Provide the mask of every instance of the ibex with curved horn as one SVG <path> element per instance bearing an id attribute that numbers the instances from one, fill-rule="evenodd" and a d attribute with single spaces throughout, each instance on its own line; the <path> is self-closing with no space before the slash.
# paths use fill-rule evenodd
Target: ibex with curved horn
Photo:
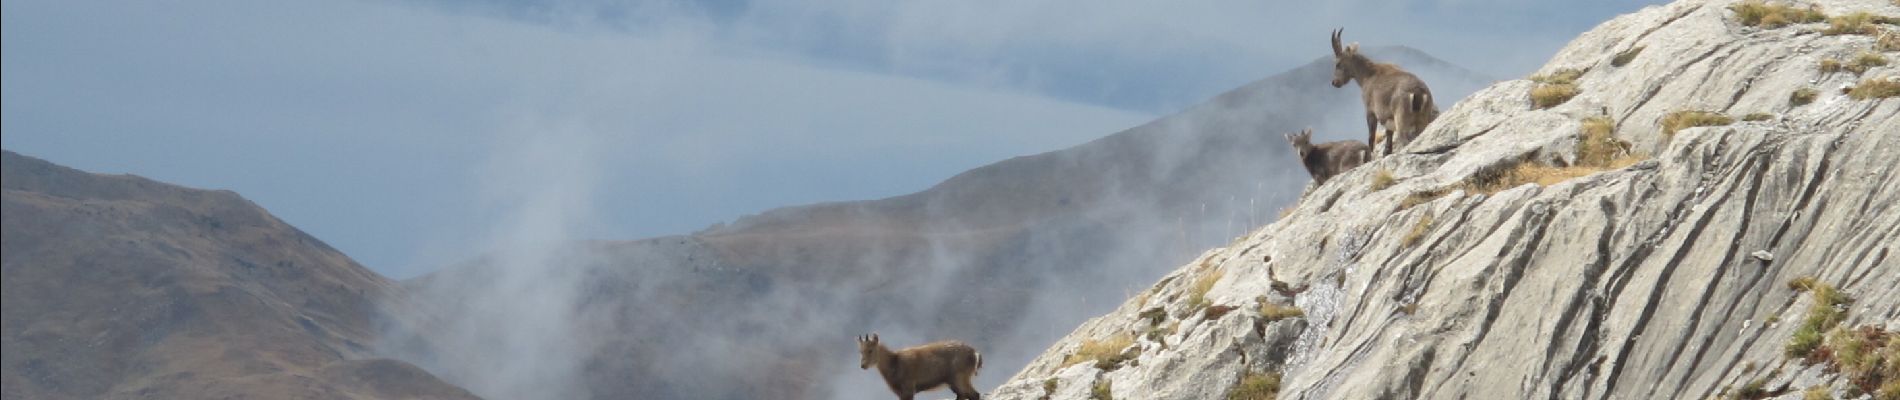
<path id="1" fill-rule="evenodd" d="M 1336 60 L 1332 85 L 1337 88 L 1342 87 L 1349 81 L 1356 82 L 1361 89 L 1366 109 L 1365 116 L 1369 130 L 1367 144 L 1376 150 L 1381 143 L 1378 129 L 1382 124 L 1386 129 L 1383 153 L 1373 154 L 1371 158 L 1393 153 L 1416 137 L 1439 114 L 1426 84 L 1415 75 L 1392 64 L 1375 62 L 1358 52 L 1358 43 L 1341 46 L 1342 27 L 1332 33 L 1331 44 Z"/>

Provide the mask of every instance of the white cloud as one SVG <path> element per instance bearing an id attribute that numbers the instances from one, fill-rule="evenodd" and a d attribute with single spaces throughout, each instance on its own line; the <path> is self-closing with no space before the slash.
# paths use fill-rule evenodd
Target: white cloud
<path id="1" fill-rule="evenodd" d="M 88 169 L 137 173 L 189 185 L 234 189 L 378 269 L 401 277 L 469 256 L 480 239 L 471 234 L 499 212 L 474 204 L 478 166 L 494 141 L 521 133 L 506 128 L 522 118 L 585 128 L 600 148 L 604 237 L 624 239 L 689 231 L 720 220 L 781 205 L 896 195 L 918 190 L 959 171 L 1004 158 L 1065 147 L 1142 122 L 1152 116 L 1019 93 L 830 67 L 797 56 L 725 42 L 689 25 L 632 33 L 574 24 L 535 24 L 397 4 L 352 2 L 6 2 L 5 14 L 5 146 L 11 149 Z"/>

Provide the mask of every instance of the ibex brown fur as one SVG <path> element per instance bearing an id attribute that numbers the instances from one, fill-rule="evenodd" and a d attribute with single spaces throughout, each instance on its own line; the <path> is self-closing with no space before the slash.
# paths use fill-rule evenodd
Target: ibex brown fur
<path id="1" fill-rule="evenodd" d="M 1366 108 L 1365 117 L 1369 128 L 1367 145 L 1377 149 L 1381 139 L 1377 129 L 1383 124 L 1387 132 L 1383 137 L 1385 147 L 1380 155 L 1392 154 L 1415 138 L 1439 114 L 1429 89 L 1425 83 L 1416 76 L 1392 64 L 1374 62 L 1359 52 L 1357 43 L 1341 46 L 1343 28 L 1332 32 L 1331 43 L 1336 61 L 1332 86 L 1341 88 L 1349 81 L 1356 82 L 1361 89 Z"/>
<path id="2" fill-rule="evenodd" d="M 1366 144 L 1351 140 L 1322 143 L 1315 145 L 1310 142 L 1312 131 L 1308 129 L 1299 133 L 1284 135 L 1296 150 L 1302 163 L 1309 172 L 1317 184 L 1324 184 L 1329 178 L 1347 171 L 1366 162 L 1369 158 L 1370 150 Z"/>
<path id="3" fill-rule="evenodd" d="M 958 399 L 980 400 L 981 395 L 970 382 L 982 365 L 981 354 L 967 344 L 959 341 L 941 341 L 893 351 L 881 344 L 876 334 L 858 337 L 862 369 L 877 368 L 891 390 L 902 400 L 913 400 L 916 393 L 948 385 Z"/>

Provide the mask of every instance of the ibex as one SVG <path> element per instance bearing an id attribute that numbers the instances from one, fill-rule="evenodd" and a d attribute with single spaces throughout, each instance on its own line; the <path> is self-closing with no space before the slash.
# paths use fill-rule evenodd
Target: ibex
<path id="1" fill-rule="evenodd" d="M 1342 28 L 1332 32 L 1331 43 L 1336 61 L 1332 85 L 1337 88 L 1342 87 L 1349 81 L 1358 82 L 1366 108 L 1365 116 L 1369 131 L 1367 145 L 1377 150 L 1379 142 L 1378 128 L 1383 125 L 1388 133 L 1383 136 L 1385 147 L 1382 153 L 1375 156 L 1392 154 L 1415 138 L 1439 114 L 1429 89 L 1425 83 L 1416 76 L 1392 64 L 1374 62 L 1359 52 L 1357 43 L 1341 47 Z"/>
<path id="2" fill-rule="evenodd" d="M 1351 140 L 1330 142 L 1315 145 L 1310 142 L 1312 131 L 1308 128 L 1299 133 L 1284 135 L 1296 150 L 1302 163 L 1316 182 L 1316 185 L 1322 185 L 1331 177 L 1347 171 L 1368 161 L 1370 150 L 1366 144 Z"/>
<path id="3" fill-rule="evenodd" d="M 916 393 L 948 385 L 958 400 L 980 400 L 981 395 L 970 382 L 982 365 L 982 355 L 968 344 L 958 341 L 941 341 L 893 351 L 881 344 L 877 335 L 873 334 L 858 337 L 862 369 L 868 369 L 875 365 L 891 390 L 902 400 L 913 400 Z"/>

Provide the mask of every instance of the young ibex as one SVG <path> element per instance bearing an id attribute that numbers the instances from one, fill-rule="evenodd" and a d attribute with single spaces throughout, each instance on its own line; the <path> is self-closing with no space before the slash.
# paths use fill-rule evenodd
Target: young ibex
<path id="1" fill-rule="evenodd" d="M 1315 145 L 1310 142 L 1312 131 L 1308 128 L 1299 133 L 1284 135 L 1297 151 L 1300 160 L 1318 185 L 1322 185 L 1331 177 L 1347 171 L 1368 161 L 1370 150 L 1366 144 L 1351 140 L 1330 142 Z"/>
<path id="2" fill-rule="evenodd" d="M 913 400 L 916 393 L 948 385 L 958 399 L 980 400 L 981 395 L 970 382 L 982 365 L 982 358 L 979 352 L 967 344 L 959 341 L 941 341 L 893 351 L 881 344 L 877 335 L 873 334 L 858 337 L 862 369 L 868 369 L 875 365 L 889 387 L 901 400 Z"/>
<path id="3" fill-rule="evenodd" d="M 1331 42 L 1336 61 L 1332 86 L 1341 88 L 1349 81 L 1358 82 L 1366 108 L 1365 116 L 1369 130 L 1367 145 L 1375 149 L 1381 144 L 1378 129 L 1382 124 L 1388 133 L 1383 136 L 1385 147 L 1379 156 L 1392 154 L 1415 138 L 1439 114 L 1429 89 L 1425 83 L 1416 76 L 1392 64 L 1374 62 L 1359 52 L 1357 43 L 1341 47 L 1342 28 L 1332 33 Z"/>

